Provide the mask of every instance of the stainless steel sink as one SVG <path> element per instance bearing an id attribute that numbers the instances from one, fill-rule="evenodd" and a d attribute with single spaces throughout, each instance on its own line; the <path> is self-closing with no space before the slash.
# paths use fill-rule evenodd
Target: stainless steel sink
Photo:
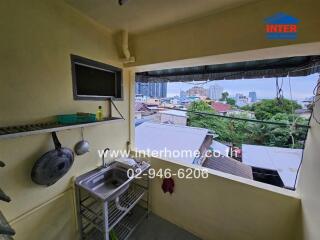
<path id="1" fill-rule="evenodd" d="M 131 167 L 127 166 L 130 161 L 122 161 L 118 160 L 107 166 L 95 169 L 76 178 L 75 185 L 75 191 L 78 221 L 78 227 L 80 235 L 80 239 L 84 240 L 93 239 L 110 240 L 110 231 L 114 229 L 114 234 L 120 239 L 126 239 L 149 212 L 149 179 L 148 170 L 151 166 L 146 161 L 134 159 L 136 163 L 131 162 Z M 129 169 L 134 171 L 130 171 L 130 179 L 127 173 Z M 145 204 L 139 205 L 140 200 Z M 138 176 L 140 180 L 135 180 Z"/>
<path id="2" fill-rule="evenodd" d="M 83 175 L 79 176 L 76 180 L 76 185 L 86 190 L 97 197 L 105 201 L 112 201 L 127 190 L 130 186 L 130 182 L 134 179 L 135 176 L 129 178 L 127 172 L 128 169 L 120 165 L 116 162 L 115 162 L 107 167 L 98 168 Z M 142 166 L 144 169 L 149 167 L 149 163 L 148 166 Z"/>

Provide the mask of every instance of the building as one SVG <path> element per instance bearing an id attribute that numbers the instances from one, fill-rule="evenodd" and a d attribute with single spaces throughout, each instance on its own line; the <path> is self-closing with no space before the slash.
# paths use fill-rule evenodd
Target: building
<path id="1" fill-rule="evenodd" d="M 149 112 L 150 110 L 147 105 L 147 104 L 140 102 L 135 102 L 135 111 L 138 112 Z"/>
<path id="2" fill-rule="evenodd" d="M 211 151 L 218 153 L 221 155 L 228 156 L 230 155 L 231 147 L 221 143 L 215 140 L 212 143 L 211 148 L 210 146 Z"/>
<path id="3" fill-rule="evenodd" d="M 195 86 L 190 89 L 186 91 L 187 96 L 203 96 L 207 97 L 208 95 L 208 90 L 202 87 Z"/>
<path id="4" fill-rule="evenodd" d="M 187 95 L 186 91 L 180 90 L 180 98 L 185 98 Z"/>
<path id="5" fill-rule="evenodd" d="M 146 103 L 140 102 L 135 102 L 135 120 L 137 120 L 142 118 L 146 118 L 146 116 L 150 116 L 155 115 L 158 111 L 159 110 L 155 110 L 149 107 L 148 106 Z"/>
<path id="6" fill-rule="evenodd" d="M 229 116 L 234 116 L 245 117 L 251 119 L 255 118 L 255 113 L 251 111 L 248 111 L 240 109 L 232 109 L 228 111 L 226 115 Z"/>
<path id="7" fill-rule="evenodd" d="M 147 101 L 147 97 L 141 94 L 136 94 L 135 99 L 136 102 L 146 102 Z"/>
<path id="8" fill-rule="evenodd" d="M 202 166 L 208 168 L 226 173 L 249 179 L 253 179 L 253 177 L 252 168 L 249 166 L 234 159 L 227 156 L 219 155 L 221 156 L 213 156 L 205 160 Z"/>
<path id="9" fill-rule="evenodd" d="M 300 102 L 298 102 L 304 109 L 308 109 L 311 108 L 312 104 L 315 100 L 315 98 L 313 97 L 308 97 L 306 98 Z"/>
<path id="10" fill-rule="evenodd" d="M 220 100 L 222 96 L 223 91 L 223 87 L 217 84 L 214 84 L 209 87 L 208 93 L 208 97 L 212 99 L 213 100 Z"/>
<path id="11" fill-rule="evenodd" d="M 249 98 L 250 102 L 254 103 L 257 102 L 257 96 L 256 92 L 252 91 L 254 92 L 249 92 Z"/>
<path id="12" fill-rule="evenodd" d="M 153 98 L 165 98 L 167 95 L 167 83 L 165 82 L 153 82 L 147 83 L 141 82 L 137 82 L 136 85 L 136 96 L 137 94 L 141 94 L 141 95 Z"/>
<path id="13" fill-rule="evenodd" d="M 207 148 L 203 146 L 211 145 L 213 137 L 208 129 L 183 126 L 168 124 L 162 124 L 147 122 L 145 122 L 135 128 L 136 142 L 135 141 L 137 151 L 143 151 L 154 150 L 160 152 L 161 150 L 163 155 L 161 158 L 164 159 L 187 164 L 193 164 L 197 157 L 192 154 L 187 153 L 177 156 L 172 152 L 178 152 L 182 153 L 184 151 L 192 152 L 193 153 L 197 151 L 204 152 Z M 162 151 L 166 148 L 166 154 Z"/>
<path id="14" fill-rule="evenodd" d="M 294 189 L 295 185 L 296 176 L 301 162 L 303 149 L 297 149 L 274 147 L 242 144 L 242 162 L 254 168 L 253 169 L 254 179 L 262 182 L 269 183 L 290 189 Z"/>
<path id="15" fill-rule="evenodd" d="M 190 103 L 201 100 L 201 98 L 197 96 L 186 96 L 188 97 L 180 98 L 180 104 L 184 106 L 185 107 L 189 105 Z"/>
<path id="16" fill-rule="evenodd" d="M 174 98 L 170 100 L 170 102 L 171 104 L 176 105 L 180 104 L 180 98 Z"/>
<path id="17" fill-rule="evenodd" d="M 295 114 L 299 116 L 300 117 L 307 119 L 309 119 L 312 113 L 312 110 L 308 109 L 297 109 L 296 111 L 295 109 Z"/>
<path id="18" fill-rule="evenodd" d="M 231 105 L 219 102 L 217 102 L 213 101 L 212 103 L 211 101 L 211 107 L 218 113 L 224 115 L 226 115 L 228 111 L 229 111 L 233 108 L 232 107 Z"/>
<path id="19" fill-rule="evenodd" d="M 160 111 L 156 114 L 160 115 L 158 117 L 160 123 L 162 123 L 178 125 L 186 126 L 187 124 L 187 115 L 185 111 L 173 110 L 166 110 L 164 111 Z"/>
<path id="20" fill-rule="evenodd" d="M 242 107 L 248 104 L 249 102 L 249 101 L 248 97 L 240 93 L 237 93 L 235 98 L 236 102 L 236 105 L 240 107 Z"/>
<path id="21" fill-rule="evenodd" d="M 215 170 L 234 175 L 249 179 L 253 179 L 252 167 L 234 159 L 230 157 L 229 156 L 231 149 L 230 147 L 215 140 L 213 140 L 211 145 L 209 148 L 211 152 L 211 156 L 207 157 L 203 162 L 201 165 L 204 167 Z"/>
<path id="22" fill-rule="evenodd" d="M 145 103 L 149 106 L 159 106 L 161 103 L 160 99 L 154 98 L 148 98 L 146 102 Z"/>

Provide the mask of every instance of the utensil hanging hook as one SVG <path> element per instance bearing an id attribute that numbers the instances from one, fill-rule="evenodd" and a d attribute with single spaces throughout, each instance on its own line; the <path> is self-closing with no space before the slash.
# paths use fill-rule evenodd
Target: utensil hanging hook
<path id="1" fill-rule="evenodd" d="M 81 127 L 81 134 L 82 142 L 84 140 L 83 133 L 83 127 Z"/>

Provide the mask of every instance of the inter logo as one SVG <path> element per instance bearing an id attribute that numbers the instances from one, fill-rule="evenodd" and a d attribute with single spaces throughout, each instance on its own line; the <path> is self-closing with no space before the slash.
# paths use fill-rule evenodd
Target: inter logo
<path id="1" fill-rule="evenodd" d="M 265 24 L 266 35 L 267 39 L 272 40 L 294 40 L 297 38 L 298 24 L 300 20 L 294 17 L 288 15 L 284 13 L 278 13 L 274 15 L 265 19 L 264 21 L 266 25 Z"/>

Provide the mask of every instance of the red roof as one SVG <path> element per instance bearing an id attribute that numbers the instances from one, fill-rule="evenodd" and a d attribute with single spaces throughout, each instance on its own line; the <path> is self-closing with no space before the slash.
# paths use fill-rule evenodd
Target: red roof
<path id="1" fill-rule="evenodd" d="M 211 105 L 214 110 L 220 113 L 222 112 L 226 112 L 231 109 L 231 105 L 218 102 L 212 102 Z"/>

